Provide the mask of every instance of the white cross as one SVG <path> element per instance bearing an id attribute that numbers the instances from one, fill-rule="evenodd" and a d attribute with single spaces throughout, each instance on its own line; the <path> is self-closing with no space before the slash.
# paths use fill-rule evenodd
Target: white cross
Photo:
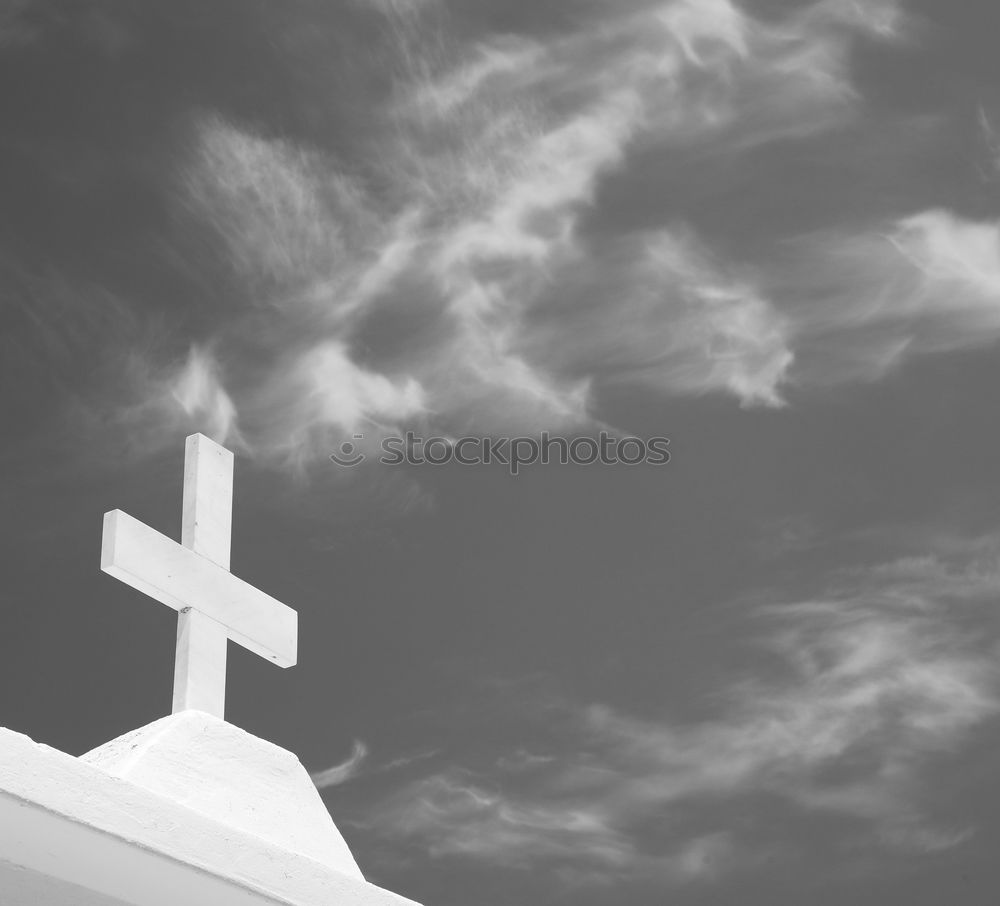
<path id="1" fill-rule="evenodd" d="M 283 667 L 294 666 L 297 656 L 297 612 L 229 573 L 232 517 L 233 453 L 198 433 L 186 439 L 183 502 L 182 544 L 177 543 L 117 509 L 104 515 L 101 569 L 179 612 L 172 712 L 193 709 L 224 717 L 227 644 L 228 638 Z"/>

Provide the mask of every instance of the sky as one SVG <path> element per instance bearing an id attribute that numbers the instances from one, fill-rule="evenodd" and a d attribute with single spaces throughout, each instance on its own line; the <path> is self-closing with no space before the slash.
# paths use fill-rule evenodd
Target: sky
<path id="1" fill-rule="evenodd" d="M 4 583 L 0 587 L 0 724 L 76 755 L 170 711 L 175 613 L 99 571 L 102 513 L 116 508 L 179 538 L 184 437 L 200 430 L 237 453 L 232 571 L 300 612 L 299 665 L 286 671 L 231 645 L 226 718 L 299 754 L 369 880 L 431 906 L 993 903 L 998 879 L 1000 745 L 1000 439 L 995 406 L 1000 370 L 1000 10 L 992 0 L 286 0 L 177 0 L 169 4 L 5 0 L 0 8 L 0 392 Z M 529 465 L 384 464 L 376 454 L 387 437 L 596 437 L 670 438 L 668 464 Z M 329 458 L 348 444 L 366 461 L 343 467 Z"/>

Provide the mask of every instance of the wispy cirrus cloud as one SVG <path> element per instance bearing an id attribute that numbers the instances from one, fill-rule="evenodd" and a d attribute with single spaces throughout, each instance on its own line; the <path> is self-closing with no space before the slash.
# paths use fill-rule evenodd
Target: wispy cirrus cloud
<path id="1" fill-rule="evenodd" d="M 384 48 L 372 58 L 391 62 L 394 76 L 370 97 L 372 113 L 347 152 L 211 113 L 192 114 L 189 156 L 176 162 L 175 198 L 180 222 L 207 229 L 212 241 L 184 264 L 195 271 L 207 260 L 224 260 L 227 303 L 201 320 L 187 361 L 167 326 L 128 351 L 128 338 L 108 344 L 107 354 L 136 389 L 128 399 L 116 392 L 111 404 L 134 431 L 148 425 L 145 448 L 180 423 L 240 442 L 263 460 L 310 461 L 355 432 L 371 435 L 416 424 L 443 433 L 584 427 L 602 419 L 599 390 L 610 384 L 641 385 L 666 395 L 728 394 L 743 405 L 781 406 L 798 391 L 882 377 L 918 355 L 959 351 L 998 341 L 999 226 L 940 208 L 898 212 L 792 236 L 779 232 L 741 251 L 678 218 L 665 196 L 649 222 L 611 230 L 602 222 L 608 186 L 650 178 L 650 159 L 668 169 L 678 152 L 730 168 L 768 148 L 819 140 L 858 120 L 866 106 L 852 76 L 857 45 L 913 41 L 912 18 L 898 2 L 858 3 L 822 0 L 765 17 L 729 0 L 653 2 L 638 0 L 614 7 L 593 3 L 545 35 L 459 35 L 440 4 L 381 4 Z"/>
<path id="2" fill-rule="evenodd" d="M 570 373 L 597 375 L 603 381 L 642 384 L 676 396 L 727 391 L 747 405 L 782 405 L 782 390 L 794 358 L 791 319 L 777 308 L 756 285 L 756 276 L 750 268 L 724 265 L 690 230 L 677 228 L 641 234 L 611 245 L 595 263 L 595 271 L 570 276 L 544 309 L 533 316 L 531 341 L 549 352 L 550 360 Z"/>
<path id="3" fill-rule="evenodd" d="M 822 597 L 753 607 L 747 641 L 760 659 L 752 674 L 732 677 L 705 700 L 702 719 L 675 720 L 635 715 L 604 705 L 580 706 L 562 697 L 536 696 L 532 716 L 545 731 L 533 734 L 535 749 L 502 753 L 492 765 L 443 766 L 401 784 L 356 821 L 358 827 L 393 846 L 416 847 L 435 858 L 460 860 L 467 865 L 516 867 L 571 884 L 644 880 L 667 884 L 712 879 L 735 870 L 747 870 L 775 856 L 834 872 L 860 859 L 858 840 L 884 857 L 938 853 L 960 845 L 975 834 L 975 823 L 952 806 L 945 783 L 927 787 L 926 775 L 965 746 L 978 728 L 1000 714 L 1000 669 L 995 665 L 1000 633 L 991 609 L 999 583 L 996 537 L 953 543 L 946 549 L 840 572 Z M 779 826 L 767 818 L 781 813 Z"/>
<path id="4" fill-rule="evenodd" d="M 1000 341 L 1000 222 L 970 220 L 937 208 L 902 217 L 882 228 L 816 233 L 779 241 L 768 263 L 725 262 L 690 231 L 680 228 L 641 233 L 610 247 L 597 275 L 567 280 L 548 311 L 534 318 L 534 338 L 569 373 L 590 371 L 604 379 L 642 383 L 673 395 L 726 391 L 748 404 L 783 405 L 789 392 L 879 379 L 921 356 L 980 348 Z M 617 299 L 614 307 L 603 304 L 608 296 Z M 558 332 L 567 342 L 555 342 Z"/>
<path id="5" fill-rule="evenodd" d="M 198 117 L 179 189 L 185 213 L 210 225 L 244 300 L 202 342 L 233 364 L 225 391 L 235 410 L 228 424 L 260 455 L 307 459 L 341 434 L 419 419 L 443 431 L 586 425 L 596 419 L 593 389 L 604 381 L 645 383 L 670 394 L 728 393 L 747 405 L 779 405 L 799 352 L 793 314 L 768 292 L 773 279 L 753 262 L 732 262 L 666 211 L 664 226 L 610 239 L 585 228 L 605 181 L 627 174 L 632 153 L 702 146 L 723 155 L 823 132 L 850 118 L 860 102 L 851 82 L 851 51 L 857 40 L 900 40 L 906 22 L 895 3 L 864 8 L 824 0 L 775 19 L 761 19 L 728 0 L 706 3 L 630 3 L 621 8 L 587 7 L 572 25 L 545 37 L 491 36 L 459 41 L 436 4 L 382 6 L 396 72 L 389 91 L 376 100 L 368 130 L 357 142 L 372 149 L 364 163 L 211 115 Z M 186 407 L 196 422 L 209 416 L 205 407 Z M 565 287 L 580 291 L 576 308 Z"/>
<path id="6" fill-rule="evenodd" d="M 368 747 L 361 741 L 356 740 L 353 745 L 351 754 L 346 760 L 323 770 L 312 773 L 311 778 L 317 789 L 322 790 L 343 784 L 354 778 L 360 773 L 369 753 Z"/>
<path id="7" fill-rule="evenodd" d="M 916 356 L 982 347 L 1000 340 L 1000 307 L 997 302 L 1000 279 L 1000 223 L 969 220 L 944 210 L 928 210 L 898 219 L 884 229 L 852 233 L 834 232 L 805 236 L 789 241 L 780 253 L 783 262 L 770 273 L 765 291 L 775 298 L 790 323 L 790 344 L 799 352 L 791 379 L 801 384 L 827 386 L 845 381 L 878 379 Z"/>
<path id="8" fill-rule="evenodd" d="M 224 388 L 218 363 L 209 351 L 198 347 L 193 347 L 186 362 L 169 383 L 169 395 L 181 408 L 186 415 L 205 424 L 207 431 L 224 443 L 236 444 L 240 442 L 235 426 L 236 412 L 234 404 Z"/>

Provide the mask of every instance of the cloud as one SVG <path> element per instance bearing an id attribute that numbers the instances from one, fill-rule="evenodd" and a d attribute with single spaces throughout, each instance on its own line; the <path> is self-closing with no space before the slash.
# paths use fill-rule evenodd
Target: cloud
<path id="1" fill-rule="evenodd" d="M 757 289 L 753 275 L 732 267 L 729 272 L 689 230 L 675 229 L 640 235 L 619 243 L 597 262 L 596 275 L 587 272 L 563 286 L 544 314 L 536 317 L 534 340 L 569 372 L 595 372 L 608 381 L 640 383 L 672 395 L 727 392 L 746 405 L 782 405 L 782 387 L 794 358 L 789 319 Z"/>
<path id="2" fill-rule="evenodd" d="M 395 820 L 402 838 L 417 836 L 426 841 L 431 857 L 454 856 L 501 862 L 511 867 L 523 869 L 556 861 L 588 861 L 611 868 L 627 863 L 630 859 L 631 844 L 625 839 L 616 839 L 600 815 L 582 806 L 534 805 L 526 801 L 516 801 L 495 790 L 490 791 L 458 772 L 445 772 L 417 781 L 396 800 L 386 804 L 375 820 Z M 462 833 L 446 832 L 435 840 L 429 831 L 453 820 Z"/>
<path id="3" fill-rule="evenodd" d="M 953 283 L 966 287 L 981 296 L 995 297 L 1000 289 L 1000 235 L 996 224 L 983 224 L 964 221 L 942 210 L 931 210 L 905 219 L 900 222 L 892 239 L 897 246 L 931 282 Z M 961 310 L 969 306 L 964 300 L 958 299 L 956 304 L 943 298 L 940 303 L 946 306 L 950 304 Z"/>
<path id="4" fill-rule="evenodd" d="M 534 751 L 502 753 L 493 764 L 443 766 L 401 784 L 374 807 L 369 801 L 357 824 L 385 844 L 418 848 L 431 856 L 480 866 L 512 867 L 564 881 L 688 883 L 755 867 L 778 854 L 820 873 L 840 870 L 858 858 L 858 840 L 880 852 L 882 860 L 943 851 L 964 844 L 976 827 L 952 805 L 945 766 L 981 726 L 1000 714 L 1000 670 L 995 663 L 1000 638 L 989 614 L 999 586 L 997 538 L 952 541 L 949 551 L 907 556 L 838 573 L 824 596 L 755 607 L 742 633 L 759 660 L 752 673 L 731 676 L 705 702 L 702 718 L 685 720 L 629 714 L 609 705 L 581 705 L 554 695 L 533 696 L 535 726 L 521 726 L 518 736 L 535 741 Z M 526 720 L 522 700 L 509 717 Z"/>
<path id="5" fill-rule="evenodd" d="M 425 67 L 422 79 L 420 72 L 414 73 L 414 87 L 397 113 L 405 117 L 415 116 L 428 122 L 455 115 L 463 105 L 475 99 L 493 80 L 514 77 L 523 72 L 535 70 L 541 62 L 545 52 L 542 44 L 525 39 L 508 36 L 497 40 L 477 46 L 468 59 L 438 77 L 431 75 Z"/>
<path id="6" fill-rule="evenodd" d="M 765 20 L 729 0 L 636 2 L 588 6 L 550 34 L 459 37 L 439 4 L 384 3 L 370 11 L 386 24 L 382 59 L 391 60 L 391 77 L 346 153 L 208 112 L 193 116 L 189 158 L 178 165 L 177 202 L 182 215 L 208 226 L 212 247 L 224 259 L 232 304 L 208 321 L 196 343 L 228 363 L 225 392 L 216 373 L 189 374 L 177 399 L 221 430 L 238 423 L 245 446 L 263 461 L 314 460 L 364 426 L 367 434 L 419 425 L 444 433 L 584 428 L 601 421 L 596 392 L 606 384 L 644 385 L 672 395 L 728 394 L 744 405 L 782 405 L 791 384 L 877 373 L 910 348 L 964 348 L 972 338 L 961 330 L 945 343 L 930 325 L 932 303 L 898 315 L 928 324 L 922 345 L 888 331 L 861 363 L 824 364 L 822 346 L 847 351 L 870 326 L 856 304 L 837 323 L 835 290 L 805 285 L 816 301 L 792 299 L 803 272 L 793 262 L 734 261 L 708 238 L 664 211 L 657 226 L 610 235 L 592 227 L 608 183 L 629 177 L 636 156 L 694 150 L 717 159 L 835 129 L 854 116 L 861 103 L 851 79 L 851 53 L 859 40 L 900 40 L 906 22 L 896 3 L 856 4 L 824 0 Z M 982 282 L 991 265 L 983 245 L 976 260 L 956 258 L 933 223 L 907 220 L 898 225 L 895 245 L 841 235 L 831 249 L 808 248 L 832 273 L 838 256 L 868 260 L 872 278 L 917 269 L 935 285 Z M 931 265 L 953 270 L 948 276 L 930 274 Z"/>
<path id="7" fill-rule="evenodd" d="M 979 136 L 979 151 L 980 163 L 978 167 L 980 174 L 985 182 L 992 183 L 996 181 L 1000 167 L 1000 135 L 992 117 L 984 107 L 980 106 L 978 113 L 977 121 Z"/>
<path id="8" fill-rule="evenodd" d="M 608 188 L 649 179 L 649 160 L 668 168 L 679 153 L 728 167 L 766 146 L 824 136 L 854 120 L 865 105 L 851 77 L 857 43 L 907 40 L 909 20 L 898 3 L 819 0 L 764 17 L 730 0 L 630 0 L 617 4 L 585 4 L 547 32 L 503 35 L 456 27 L 440 3 L 385 2 L 364 7 L 382 26 L 375 52 L 344 60 L 343 73 L 327 59 L 297 61 L 304 73 L 355 80 L 370 112 L 336 143 L 323 140 L 326 128 L 291 136 L 262 120 L 251 124 L 222 112 L 192 111 L 186 156 L 174 162 L 175 215 L 205 247 L 175 247 L 199 285 L 218 292 L 190 339 L 198 353 L 176 374 L 176 349 L 136 347 L 116 367 L 146 372 L 129 400 L 113 395 L 123 421 L 147 434 L 142 448 L 169 434 L 136 413 L 162 413 L 164 388 L 183 418 L 239 440 L 263 462 L 315 461 L 360 429 L 372 434 L 417 425 L 442 433 L 588 428 L 602 421 L 600 389 L 608 385 L 645 386 L 667 395 L 727 394 L 743 405 L 782 406 L 792 388 L 879 378 L 913 353 L 954 351 L 991 341 L 996 326 L 988 299 L 997 279 L 994 225 L 968 223 L 943 210 L 917 213 L 887 226 L 835 228 L 737 259 L 729 248 L 675 216 L 668 198 L 660 200 L 652 224 L 614 229 L 605 220 Z M 373 87 L 362 77 L 375 62 L 391 71 Z"/>
<path id="9" fill-rule="evenodd" d="M 899 219 L 886 230 L 855 233 L 823 233 L 788 241 L 781 260 L 765 281 L 764 289 L 789 321 L 791 346 L 797 350 L 797 364 L 789 379 L 807 387 L 881 378 L 915 356 L 982 347 L 1000 340 L 1000 224 L 970 221 L 943 210 L 928 210 Z"/>
<path id="10" fill-rule="evenodd" d="M 343 762 L 326 769 L 312 773 L 311 778 L 318 790 L 323 790 L 346 783 L 359 775 L 368 755 L 368 748 L 363 742 L 356 740 L 353 745 L 351 755 Z"/>
<path id="11" fill-rule="evenodd" d="M 207 350 L 194 346 L 186 363 L 169 382 L 169 393 L 187 416 L 202 427 L 203 432 L 222 443 L 239 443 L 239 437 L 236 421 L 236 408 L 222 384 L 220 366 Z"/>
<path id="12" fill-rule="evenodd" d="M 224 243 L 228 260 L 255 304 L 290 308 L 305 301 L 303 297 L 318 278 L 330 276 L 362 250 L 358 247 L 375 229 L 375 212 L 368 209 L 362 190 L 318 151 L 306 149 L 280 138 L 266 138 L 233 126 L 214 114 L 197 120 L 194 131 L 195 153 L 184 175 L 182 198 L 194 213 L 207 218 Z M 324 300 L 328 305 L 337 301 L 336 283 Z"/>
<path id="13" fill-rule="evenodd" d="M 212 348 L 193 344 L 182 359 L 159 358 L 151 353 L 160 338 L 155 335 L 147 339 L 140 350 L 132 350 L 126 345 L 116 351 L 121 360 L 103 388 L 105 395 L 119 403 L 112 431 L 105 420 L 95 420 L 92 406 L 83 401 L 75 401 L 80 429 L 89 431 L 91 444 L 105 450 L 113 450 L 115 456 L 144 457 L 156 452 L 185 434 L 200 432 L 245 453 L 247 445 L 239 424 L 236 404 L 227 389 L 224 370 Z"/>
<path id="14" fill-rule="evenodd" d="M 860 0 L 826 0 L 811 8 L 807 15 L 823 20 L 835 25 L 840 24 L 867 34 L 874 38 L 898 42 L 908 40 L 912 29 L 910 19 L 904 11 L 903 5 L 892 0 L 875 0 L 871 3 Z"/>
<path id="15" fill-rule="evenodd" d="M 423 413 L 425 392 L 413 377 L 392 378 L 366 369 L 352 361 L 343 344 L 334 339 L 297 352 L 278 376 L 272 378 L 256 397 L 255 407 L 271 438 L 271 446 L 260 448 L 263 453 L 297 461 L 323 457 L 333 449 L 340 438 L 364 434 L 373 445 L 381 432 L 398 434 L 397 421 Z"/>

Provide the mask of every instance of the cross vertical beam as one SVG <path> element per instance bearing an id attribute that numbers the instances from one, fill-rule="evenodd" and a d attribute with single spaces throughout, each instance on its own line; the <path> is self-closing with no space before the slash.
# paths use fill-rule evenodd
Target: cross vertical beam
<path id="1" fill-rule="evenodd" d="M 183 498 L 182 544 L 227 570 L 230 566 L 234 463 L 233 453 L 201 434 L 194 434 L 186 438 Z"/>
<path id="2" fill-rule="evenodd" d="M 232 453 L 201 434 L 195 434 L 186 439 L 183 498 L 182 541 L 184 546 L 228 570 L 230 565 L 234 458 Z M 228 634 L 225 626 L 201 611 L 190 607 L 179 610 L 172 709 L 174 713 L 189 709 L 200 710 L 224 719 Z"/>

